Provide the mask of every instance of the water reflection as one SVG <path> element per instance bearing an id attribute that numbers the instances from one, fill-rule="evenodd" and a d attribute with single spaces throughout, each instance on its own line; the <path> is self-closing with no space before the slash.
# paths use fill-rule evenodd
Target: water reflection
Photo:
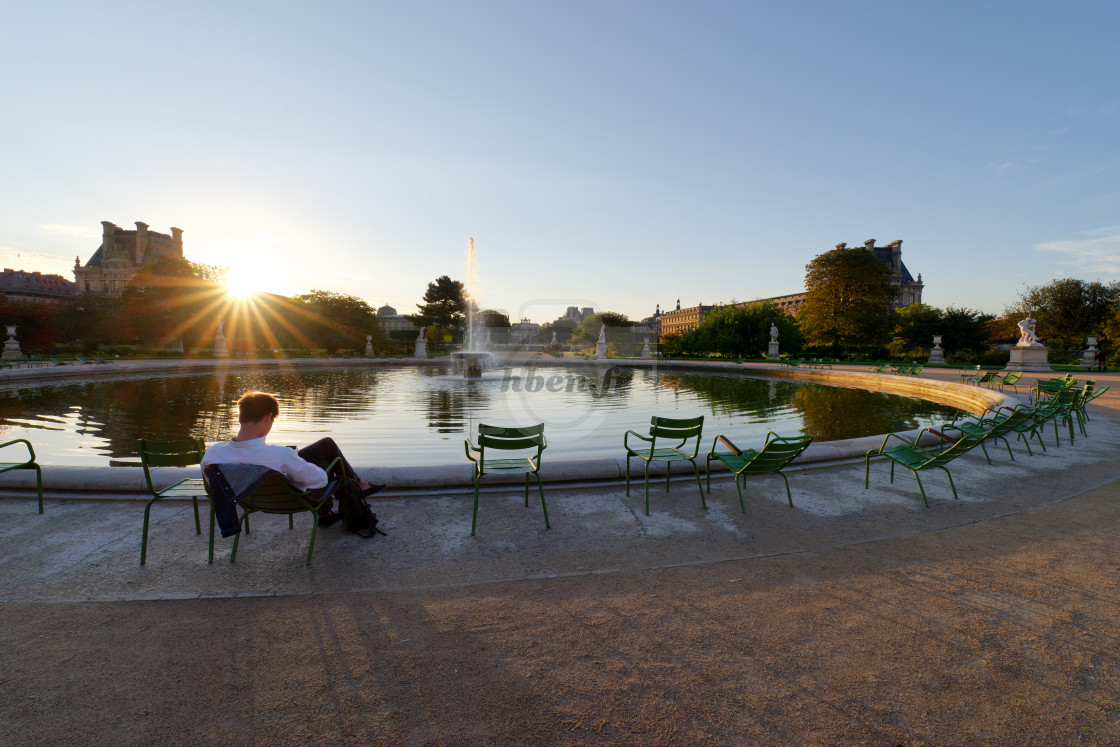
<path id="1" fill-rule="evenodd" d="M 236 431 L 236 399 L 245 391 L 256 389 L 277 393 L 282 411 L 271 441 L 284 444 L 306 444 L 330 432 L 358 464 L 439 464 L 462 459 L 461 439 L 476 430 L 479 422 L 527 424 L 545 422 L 553 460 L 608 456 L 620 451 L 623 430 L 647 426 L 651 415 L 706 414 L 706 434 L 729 433 L 748 442 L 761 441 L 768 429 L 790 434 L 809 432 L 819 440 L 833 440 L 917 427 L 942 420 L 954 412 L 952 408 L 888 394 L 744 376 L 667 373 L 605 365 L 578 369 L 518 367 L 488 371 L 482 379 L 467 381 L 439 367 L 248 372 L 205 375 L 179 374 L 60 385 L 0 393 L 0 431 L 5 439 L 24 437 L 32 441 L 42 464 L 100 465 L 136 463 L 136 439 L 198 437 L 210 442 L 226 439 Z"/>

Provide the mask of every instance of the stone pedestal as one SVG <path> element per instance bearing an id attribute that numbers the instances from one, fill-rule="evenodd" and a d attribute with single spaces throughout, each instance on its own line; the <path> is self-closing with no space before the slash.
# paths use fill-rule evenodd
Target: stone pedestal
<path id="1" fill-rule="evenodd" d="M 641 358 L 652 358 L 652 353 L 649 344 L 649 340 L 645 338 L 641 352 Z"/>
<path id="2" fill-rule="evenodd" d="M 1081 365 L 1088 367 L 1093 367 L 1097 365 L 1097 359 L 1098 353 L 1096 336 L 1088 336 L 1087 341 L 1088 345 L 1087 349 L 1083 351 Z"/>
<path id="3" fill-rule="evenodd" d="M 18 342 L 15 338 L 15 334 L 17 327 L 16 325 L 6 325 L 8 337 L 4 344 L 3 351 L 0 355 L 0 359 L 17 359 L 23 355 Z"/>
<path id="4" fill-rule="evenodd" d="M 928 359 L 928 363 L 933 364 L 945 364 L 944 352 L 940 346 L 942 335 L 933 335 L 934 346 L 931 351 Z"/>
<path id="5" fill-rule="evenodd" d="M 1051 372 L 1047 359 L 1047 348 L 1040 345 L 1015 345 L 1010 348 L 1010 361 L 1005 370 L 1027 372 Z"/>
<path id="6" fill-rule="evenodd" d="M 216 358 L 226 358 L 230 356 L 227 346 L 226 338 L 222 335 L 218 335 L 215 339 L 213 350 L 213 356 Z"/>
<path id="7" fill-rule="evenodd" d="M 367 340 L 365 348 L 365 355 L 370 356 L 374 355 L 374 350 L 372 344 L 372 335 L 366 335 Z"/>
<path id="8" fill-rule="evenodd" d="M 423 339 L 416 339 L 414 347 L 414 357 L 427 358 L 427 342 Z"/>
<path id="9" fill-rule="evenodd" d="M 779 347 L 779 341 L 771 341 L 768 343 L 767 360 L 780 360 Z"/>
<path id="10" fill-rule="evenodd" d="M 598 342 L 596 345 L 596 351 L 595 358 L 599 360 L 604 360 L 608 358 L 607 350 L 607 346 L 606 342 Z"/>

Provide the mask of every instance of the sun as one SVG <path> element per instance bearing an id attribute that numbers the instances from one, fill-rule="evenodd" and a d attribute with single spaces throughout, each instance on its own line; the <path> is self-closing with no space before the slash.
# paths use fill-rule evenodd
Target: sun
<path id="1" fill-rule="evenodd" d="M 244 271 L 235 270 L 231 270 L 224 280 L 227 293 L 231 296 L 238 299 L 248 299 L 261 290 L 258 278 Z"/>

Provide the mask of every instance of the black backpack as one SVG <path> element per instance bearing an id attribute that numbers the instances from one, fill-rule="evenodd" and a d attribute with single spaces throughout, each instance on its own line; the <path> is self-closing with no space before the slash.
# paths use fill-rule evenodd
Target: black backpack
<path id="1" fill-rule="evenodd" d="M 378 534 L 386 536 L 384 532 L 377 528 L 378 520 L 376 515 L 371 509 L 356 481 L 347 480 L 336 494 L 339 507 L 339 511 L 346 529 L 366 539 Z"/>

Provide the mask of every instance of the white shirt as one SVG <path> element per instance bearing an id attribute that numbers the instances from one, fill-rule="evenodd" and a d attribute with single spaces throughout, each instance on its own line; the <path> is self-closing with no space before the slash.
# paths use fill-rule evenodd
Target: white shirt
<path id="1" fill-rule="evenodd" d="M 304 490 L 325 487 L 328 482 L 327 473 L 321 468 L 301 458 L 295 450 L 280 445 L 270 445 L 265 442 L 265 437 L 243 441 L 228 441 L 216 443 L 207 449 L 201 463 L 203 469 L 210 464 L 236 463 L 261 465 L 280 472 L 294 485 Z"/>

